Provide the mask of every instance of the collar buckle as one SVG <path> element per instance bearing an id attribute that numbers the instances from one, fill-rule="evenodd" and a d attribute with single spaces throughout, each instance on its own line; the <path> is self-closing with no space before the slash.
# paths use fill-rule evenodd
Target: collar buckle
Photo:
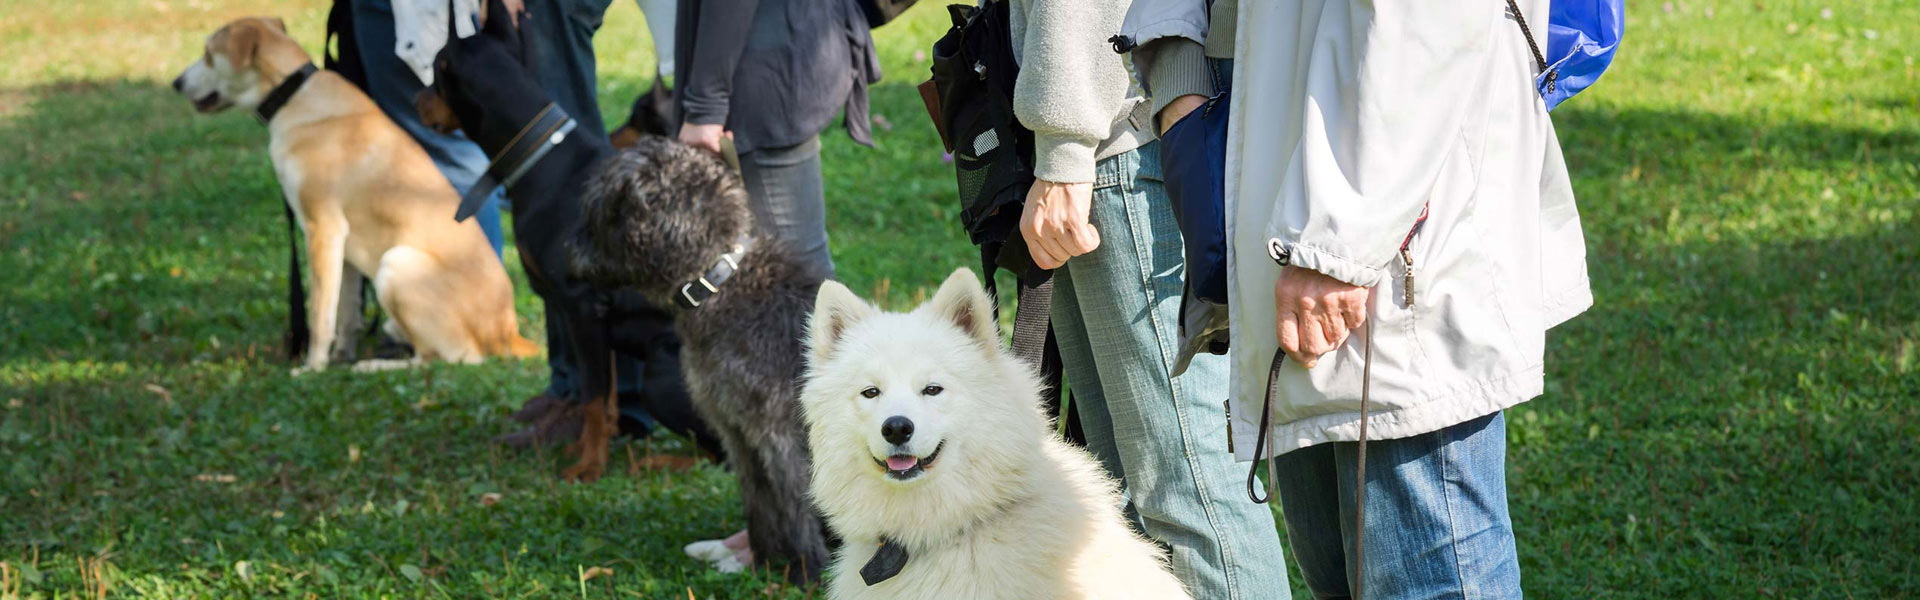
<path id="1" fill-rule="evenodd" d="M 703 275 L 695 281 L 684 284 L 680 288 L 681 299 L 691 308 L 697 308 L 702 305 L 702 301 L 694 297 L 692 293 L 693 288 L 696 283 L 705 288 L 706 292 L 705 296 L 709 298 L 717 292 L 717 287 L 712 283 Z"/>

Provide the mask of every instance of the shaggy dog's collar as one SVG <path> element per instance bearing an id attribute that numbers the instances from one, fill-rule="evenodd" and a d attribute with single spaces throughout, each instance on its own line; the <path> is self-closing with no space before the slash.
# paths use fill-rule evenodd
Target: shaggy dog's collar
<path id="1" fill-rule="evenodd" d="M 686 309 L 696 309 L 717 293 L 720 286 L 738 271 L 740 258 L 752 247 L 752 238 L 743 236 L 736 240 L 730 251 L 722 254 L 703 275 L 680 286 L 674 298 L 675 304 Z"/>
<path id="2" fill-rule="evenodd" d="M 318 69 L 309 61 L 287 77 L 272 89 L 256 108 L 255 113 L 262 124 L 268 124 L 290 99 Z"/>

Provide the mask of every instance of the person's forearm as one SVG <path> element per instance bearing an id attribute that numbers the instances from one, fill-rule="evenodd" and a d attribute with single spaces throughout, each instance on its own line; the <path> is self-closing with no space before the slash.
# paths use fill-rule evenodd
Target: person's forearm
<path id="1" fill-rule="evenodd" d="M 1152 112 L 1157 120 L 1169 104 L 1184 96 L 1210 97 L 1216 93 L 1202 44 L 1183 37 L 1168 37 L 1154 40 L 1133 52 L 1136 60 L 1145 57 L 1148 62 L 1137 67 L 1152 103 Z M 1162 131 L 1180 116 L 1174 115 L 1161 126 Z"/>
<path id="2" fill-rule="evenodd" d="M 1021 123 L 1035 133 L 1035 176 L 1041 179 L 1061 183 L 1081 183 L 1094 181 L 1095 150 L 1111 132 L 1114 116 L 1121 111 L 1129 82 L 1124 68 L 1106 39 L 1118 30 L 1126 8 L 1126 0 L 1034 0 L 1024 4 L 1020 65 L 1022 69 L 1014 90 L 1015 112 Z"/>
<path id="3" fill-rule="evenodd" d="M 677 65 L 682 72 L 678 75 L 684 100 L 684 122 L 698 124 L 724 124 L 729 116 L 732 87 L 736 68 L 747 45 L 753 19 L 759 6 L 759 0 L 689 0 L 698 4 L 691 64 Z"/>

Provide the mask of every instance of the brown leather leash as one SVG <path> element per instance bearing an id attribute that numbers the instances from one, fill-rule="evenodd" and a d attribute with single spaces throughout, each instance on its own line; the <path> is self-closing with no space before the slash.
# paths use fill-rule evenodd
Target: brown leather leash
<path id="1" fill-rule="evenodd" d="M 1365 541 L 1366 451 L 1368 436 L 1367 414 L 1370 397 L 1370 377 L 1373 323 L 1367 323 L 1363 348 L 1363 377 L 1359 411 L 1361 415 L 1359 436 L 1357 442 L 1357 463 L 1355 479 L 1355 525 L 1354 530 L 1355 566 L 1352 598 L 1359 600 L 1364 597 Z M 1261 410 L 1260 427 L 1261 434 L 1257 437 L 1254 452 L 1256 458 L 1249 470 L 1247 485 L 1249 497 L 1255 504 L 1265 504 L 1273 498 L 1276 492 L 1276 454 L 1268 454 L 1265 458 L 1268 469 L 1266 496 L 1260 497 L 1256 486 L 1259 457 L 1272 446 L 1270 421 L 1273 399 L 1278 389 L 1278 375 L 1285 358 L 1285 350 L 1277 350 L 1270 364 L 1268 383 Z"/>

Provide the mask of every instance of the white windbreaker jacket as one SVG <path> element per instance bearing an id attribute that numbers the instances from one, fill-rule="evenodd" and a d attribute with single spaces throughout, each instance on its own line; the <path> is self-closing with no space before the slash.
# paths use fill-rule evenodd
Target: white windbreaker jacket
<path id="1" fill-rule="evenodd" d="M 1368 428 L 1371 439 L 1391 439 L 1431 432 L 1515 405 L 1541 394 L 1544 332 L 1590 307 L 1583 235 L 1557 137 L 1532 81 L 1536 68 L 1524 35 L 1500 0 L 1243 0 L 1239 5 L 1226 182 L 1232 361 L 1230 412 L 1234 447 L 1240 460 L 1257 459 L 1253 454 L 1270 361 L 1277 347 L 1272 289 L 1281 268 L 1268 256 L 1268 241 L 1276 238 L 1291 250 L 1292 263 L 1357 285 L 1376 286 L 1370 321 L 1375 328 Z M 1356 440 L 1359 431 L 1363 336 L 1357 333 L 1310 371 L 1289 361 L 1280 372 L 1272 416 L 1273 454 L 1325 442 Z M 1136 0 L 1126 28 L 1141 45 L 1159 35 L 1205 36 L 1205 8 L 1199 0 Z M 1414 303 L 1407 305 L 1402 244 L 1424 209 L 1430 216 L 1407 246 L 1414 273 Z M 1549 0 L 1520 0 L 1537 40 L 1544 41 Z"/>

